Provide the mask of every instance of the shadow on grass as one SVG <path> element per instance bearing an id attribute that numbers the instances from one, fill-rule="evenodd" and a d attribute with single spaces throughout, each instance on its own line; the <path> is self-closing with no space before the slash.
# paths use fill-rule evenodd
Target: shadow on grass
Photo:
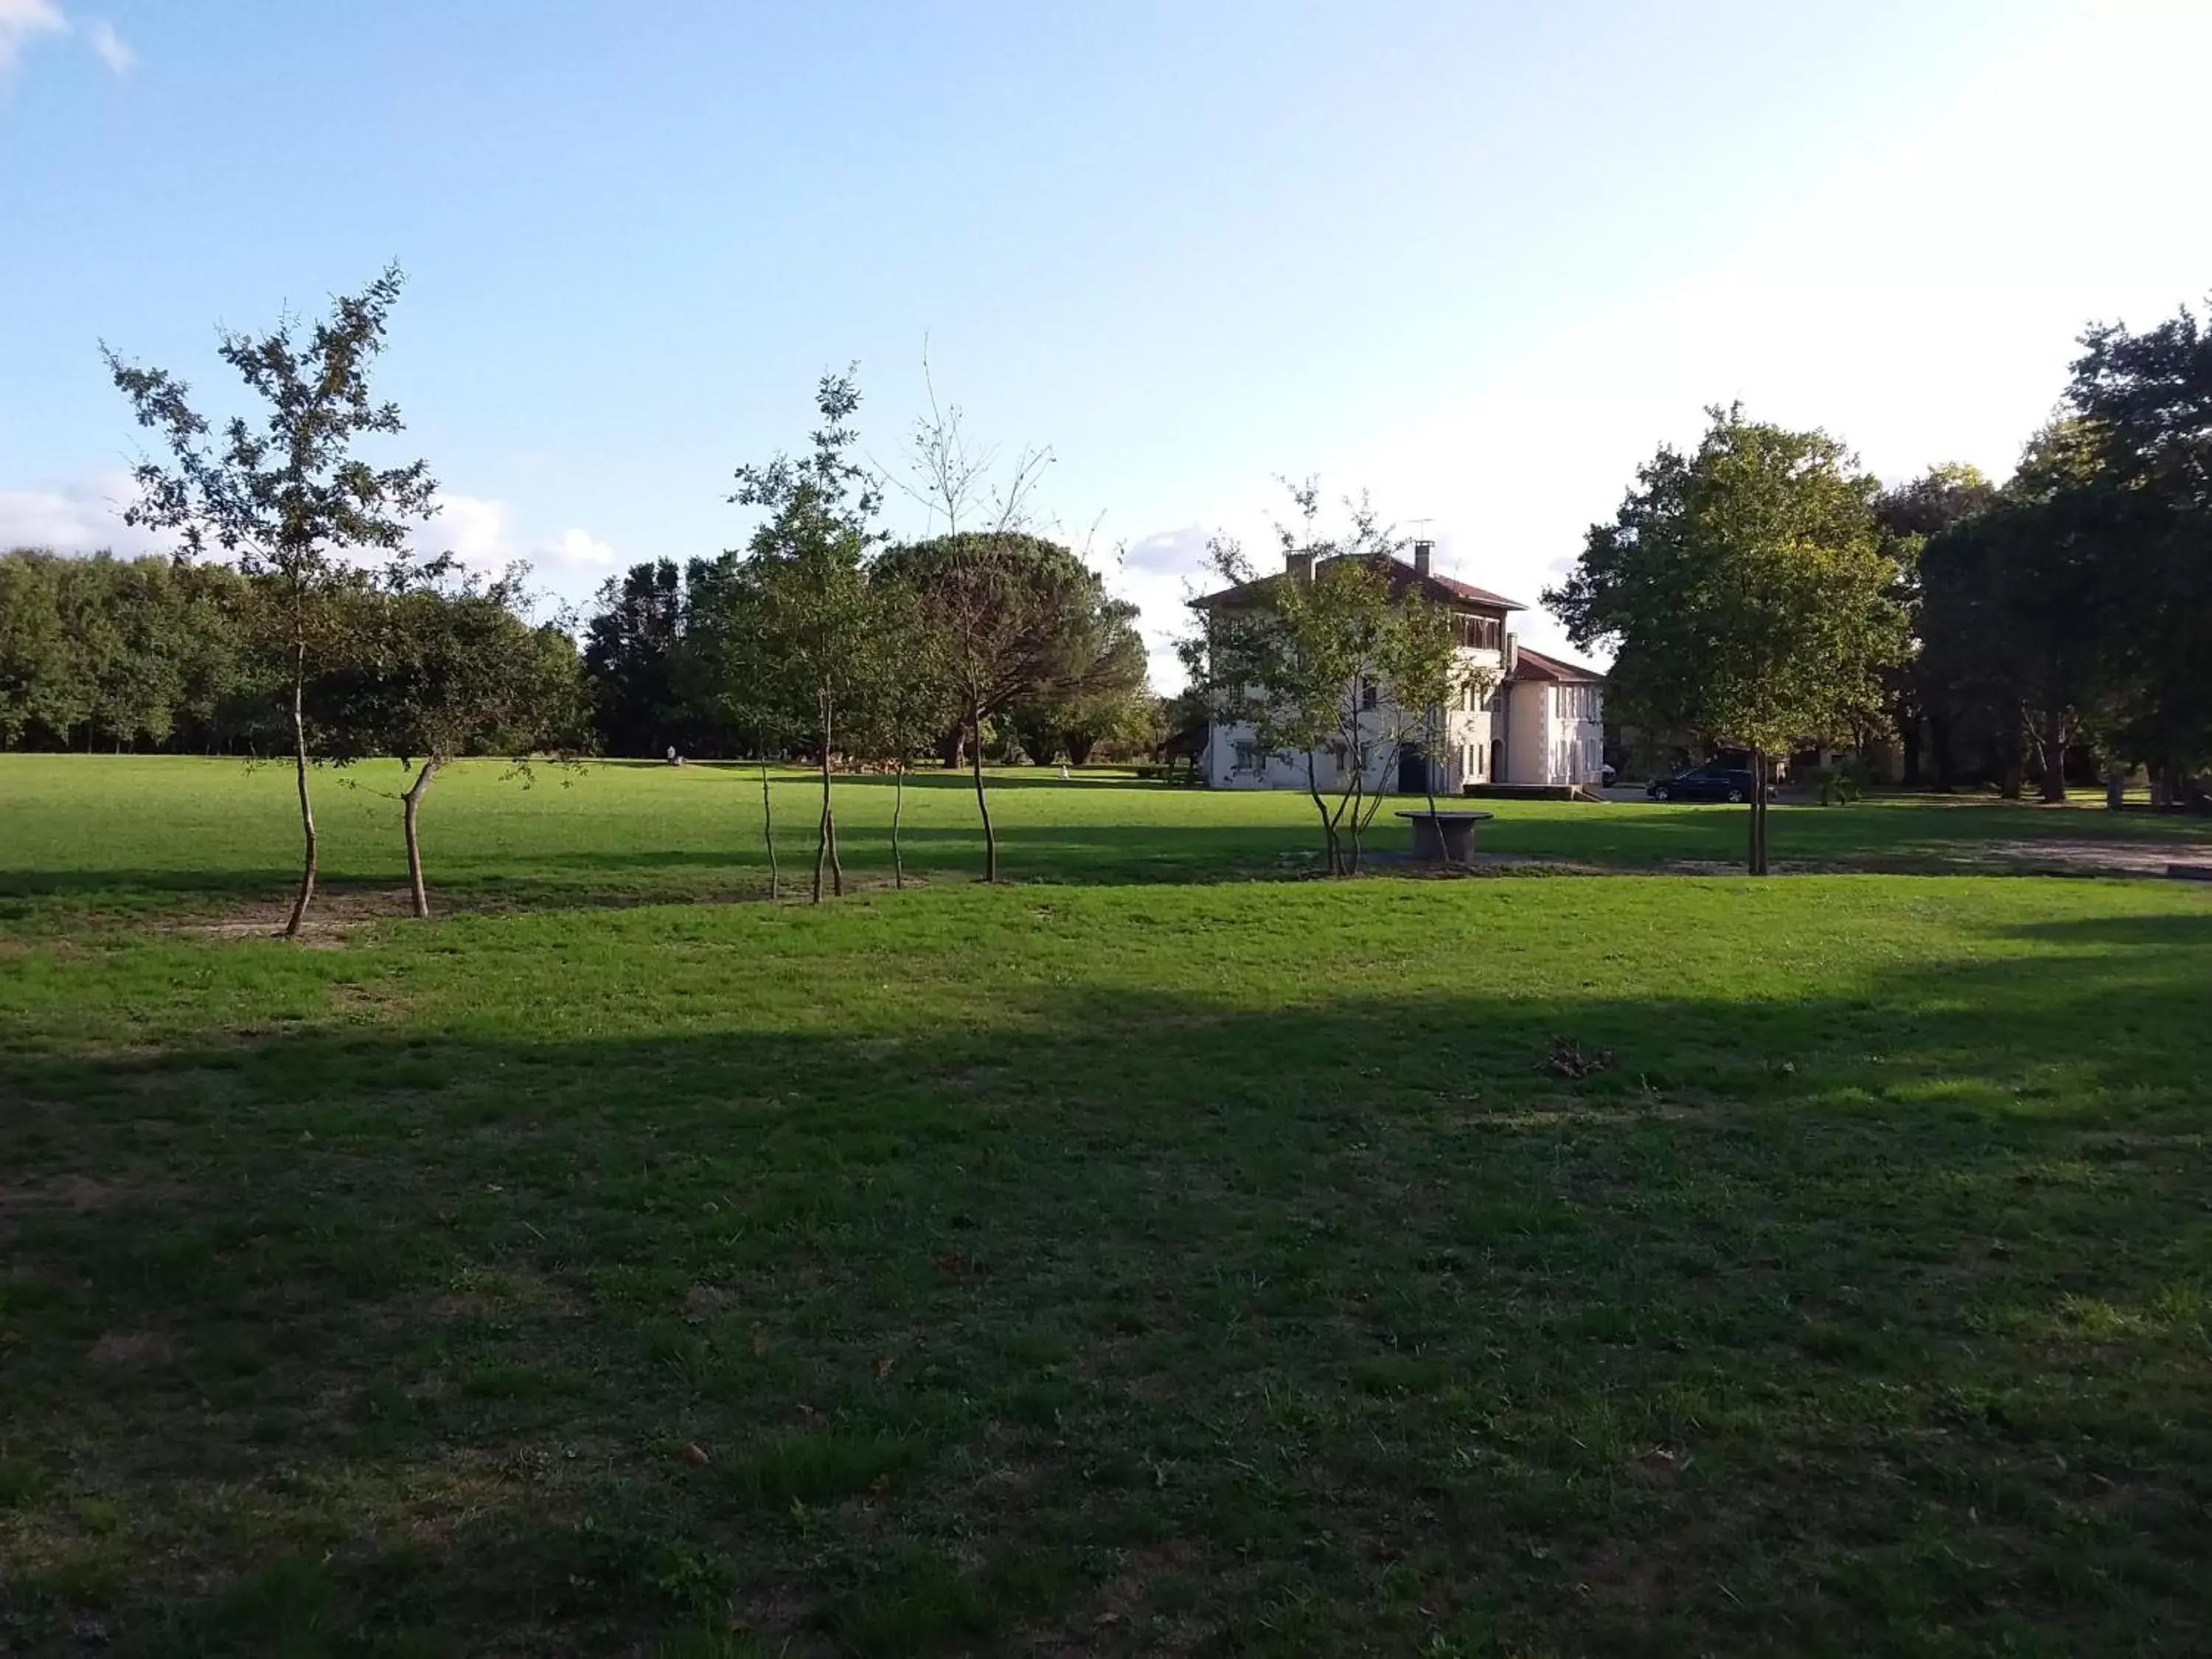
<path id="1" fill-rule="evenodd" d="M 2203 1403 L 2212 1198 L 2201 1107 L 2212 933 L 2199 916 L 2025 927 L 2063 950 L 1896 974 L 1850 998 L 1357 994 L 1295 1007 L 1041 983 L 969 1018 L 870 1018 L 867 1029 L 571 1038 L 331 1025 L 120 1055 L 0 1054 L 9 1206 L 3 1597 L 32 1648 L 96 1618 L 121 1652 L 325 1651 L 599 1650 L 742 1617 L 770 1651 L 921 1651 L 995 1642 L 1310 1653 L 1370 1641 L 1620 1650 L 2003 1645 L 2067 1652 L 2185 1647 L 2211 1616 L 2212 1436 Z"/>

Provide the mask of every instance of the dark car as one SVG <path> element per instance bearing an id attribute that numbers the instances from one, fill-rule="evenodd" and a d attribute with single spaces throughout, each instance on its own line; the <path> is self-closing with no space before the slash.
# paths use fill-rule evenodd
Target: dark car
<path id="1" fill-rule="evenodd" d="M 1659 800 L 1744 802 L 1752 799 L 1753 785 L 1748 768 L 1710 764 L 1693 768 L 1652 781 L 1646 788 L 1650 798 Z"/>

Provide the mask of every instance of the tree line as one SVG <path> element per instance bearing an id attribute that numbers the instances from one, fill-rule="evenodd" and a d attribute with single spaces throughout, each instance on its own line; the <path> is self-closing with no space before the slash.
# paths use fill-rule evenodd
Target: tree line
<path id="1" fill-rule="evenodd" d="M 2144 768 L 2157 805 L 2202 804 L 2212 734 L 2212 339 L 2187 307 L 2146 332 L 2101 325 L 2085 334 L 2057 416 L 2027 444 L 2020 466 L 2002 485 L 1954 464 L 1887 489 L 1833 436 L 1748 420 L 1739 408 L 1717 409 L 1693 453 L 1663 446 L 1639 471 L 1613 521 L 1593 526 L 1569 575 L 1543 597 L 1579 647 L 1612 649 L 1608 716 L 1648 731 L 1745 750 L 1762 781 L 1772 759 L 1806 744 L 1899 747 L 1906 781 L 1944 787 L 1988 781 L 2015 799 L 2033 777 L 2045 800 L 2063 800 L 2068 781 Z M 1750 863 L 1765 867 L 1764 787 L 1753 788 Z"/>
<path id="2" fill-rule="evenodd" d="M 842 892 L 834 781 L 841 767 L 871 763 L 895 771 L 894 879 L 905 881 L 897 836 L 907 769 L 924 757 L 968 768 L 984 833 L 986 878 L 999 875 L 984 756 L 1086 760 L 1109 745 L 1149 743 L 1157 723 L 1135 614 L 1071 548 L 1036 532 L 1027 505 L 1049 453 L 1027 450 L 1007 464 L 967 442 L 958 410 L 932 404 L 914 432 L 908 478 L 890 479 L 859 460 L 854 374 L 824 375 L 816 392 L 819 424 L 805 453 L 738 467 L 727 500 L 758 520 L 744 546 L 709 559 L 642 563 L 605 586 L 577 642 L 565 620 L 536 624 L 521 566 L 493 580 L 415 550 L 438 505 L 427 461 L 379 465 L 368 457 L 404 430 L 399 411 L 369 385 L 404 280 L 395 265 L 310 325 L 289 315 L 265 333 L 223 332 L 218 355 L 246 386 L 247 411 L 211 420 L 179 377 L 103 350 L 112 380 L 159 448 L 137 465 L 127 523 L 175 537 L 172 556 L 64 558 L 27 549 L 0 556 L 0 746 L 244 754 L 289 761 L 295 775 L 302 866 L 285 932 L 296 935 L 313 900 L 319 861 L 312 772 L 375 755 L 401 756 L 412 776 L 398 798 L 416 914 L 429 914 L 418 825 L 422 805 L 441 769 L 463 755 L 706 755 L 758 762 L 772 893 L 781 891 L 769 763 L 803 756 L 821 778 L 812 895 Z M 882 520 L 894 483 L 925 509 L 926 534 L 896 542 Z"/>

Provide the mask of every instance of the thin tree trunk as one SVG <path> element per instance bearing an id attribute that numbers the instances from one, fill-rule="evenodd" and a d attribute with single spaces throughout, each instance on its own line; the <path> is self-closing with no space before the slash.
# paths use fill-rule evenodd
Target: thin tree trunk
<path id="1" fill-rule="evenodd" d="M 994 827 L 989 811 L 983 775 L 982 744 L 980 728 L 981 706 L 971 704 L 970 726 L 972 778 L 986 843 L 986 883 L 995 884 L 998 879 L 998 854 Z"/>
<path id="2" fill-rule="evenodd" d="M 833 742 L 834 700 L 825 695 L 821 706 L 819 764 L 822 789 L 822 803 L 818 830 L 817 853 L 813 878 L 812 902 L 822 902 L 824 870 L 830 871 L 834 896 L 842 896 L 842 866 L 836 851 L 832 777 L 831 746 Z"/>
<path id="3" fill-rule="evenodd" d="M 1363 845 L 1361 809 L 1364 795 L 1364 769 L 1356 772 L 1348 803 L 1350 842 L 1349 854 L 1346 872 L 1347 875 L 1357 876 L 1361 871 Z"/>
<path id="4" fill-rule="evenodd" d="M 759 740 L 759 762 L 765 846 L 769 866 L 771 902 L 780 899 L 780 879 L 774 833 L 769 757 L 763 732 Z"/>
<path id="5" fill-rule="evenodd" d="M 1757 767 L 1754 781 L 1759 809 L 1760 875 L 1771 873 L 1771 761 L 1763 754 Z"/>
<path id="6" fill-rule="evenodd" d="M 411 786 L 403 793 L 403 822 L 410 878 L 412 913 L 416 918 L 426 919 L 430 915 L 419 844 L 418 820 L 421 803 L 431 786 L 440 765 L 437 757 L 428 757 Z"/>
<path id="7" fill-rule="evenodd" d="M 1748 873 L 1755 877 L 1767 874 L 1764 813 L 1764 795 L 1765 757 L 1763 750 L 1754 746 L 1750 750 L 1751 784 L 1747 833 L 1747 866 Z"/>
<path id="8" fill-rule="evenodd" d="M 1340 855 L 1335 821 L 1330 813 L 1318 787 L 1316 759 L 1313 750 L 1305 751 L 1310 793 L 1319 817 L 1325 842 L 1326 874 L 1332 878 L 1340 874 Z"/>
<path id="9" fill-rule="evenodd" d="M 907 763 L 902 755 L 895 763 L 894 812 L 890 828 L 890 848 L 894 866 L 895 890 L 903 890 L 903 871 L 901 835 L 902 815 L 903 783 Z"/>
<path id="10" fill-rule="evenodd" d="M 1438 821 L 1434 784 L 1436 769 L 1433 756 L 1428 751 L 1431 745 L 1425 743 L 1423 757 L 1424 776 L 1427 809 L 1430 815 L 1431 832 L 1436 836 L 1441 860 L 1448 869 L 1454 865 L 1449 846 Z"/>
<path id="11" fill-rule="evenodd" d="M 2067 733 L 2065 709 L 2062 706 L 2046 712 L 2041 743 L 2043 773 L 2040 798 L 2047 804 L 2063 803 L 2066 798 L 2066 786 L 2063 769 Z"/>
<path id="12" fill-rule="evenodd" d="M 304 843 L 303 869 L 301 882 L 283 934 L 289 939 L 298 936 L 314 891 L 318 866 L 318 836 L 313 812 L 308 781 L 309 761 L 304 724 L 304 667 L 306 643 L 304 638 L 295 640 L 291 709 L 297 793 Z"/>
<path id="13" fill-rule="evenodd" d="M 2024 702 L 2019 708 L 2011 730 L 2002 739 L 2000 761 L 2002 771 L 2000 791 L 2002 799 L 2018 801 L 2023 795 L 2025 762 L 2024 750 L 2027 717 L 2027 707 Z"/>

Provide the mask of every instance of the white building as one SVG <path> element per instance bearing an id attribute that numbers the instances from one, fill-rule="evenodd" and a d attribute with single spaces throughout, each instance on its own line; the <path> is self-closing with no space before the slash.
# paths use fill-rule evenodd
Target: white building
<path id="1" fill-rule="evenodd" d="M 1371 762 L 1370 789 L 1425 793 L 1431 766 L 1436 793 L 1458 794 L 1469 786 L 1554 787 L 1600 782 L 1603 769 L 1603 676 L 1593 670 L 1521 647 L 1509 626 L 1511 613 L 1527 608 L 1516 602 L 1431 570 L 1432 544 L 1416 541 L 1411 562 L 1392 557 L 1389 574 L 1394 600 L 1415 590 L 1455 617 L 1461 660 L 1493 686 L 1486 695 L 1468 687 L 1455 708 L 1443 711 L 1441 752 L 1431 755 L 1410 743 Z M 1216 722 L 1211 726 L 1201 768 L 1213 787 L 1306 788 L 1306 757 L 1262 754 L 1249 726 Z M 1264 603 L 1269 588 L 1280 581 L 1312 579 L 1311 558 L 1291 555 L 1285 572 L 1193 601 L 1201 612 Z M 1340 761 L 1331 753 L 1315 757 L 1318 781 L 1324 791 L 1340 785 Z M 1386 709 L 1380 712 L 1385 725 L 1410 725 Z"/>

